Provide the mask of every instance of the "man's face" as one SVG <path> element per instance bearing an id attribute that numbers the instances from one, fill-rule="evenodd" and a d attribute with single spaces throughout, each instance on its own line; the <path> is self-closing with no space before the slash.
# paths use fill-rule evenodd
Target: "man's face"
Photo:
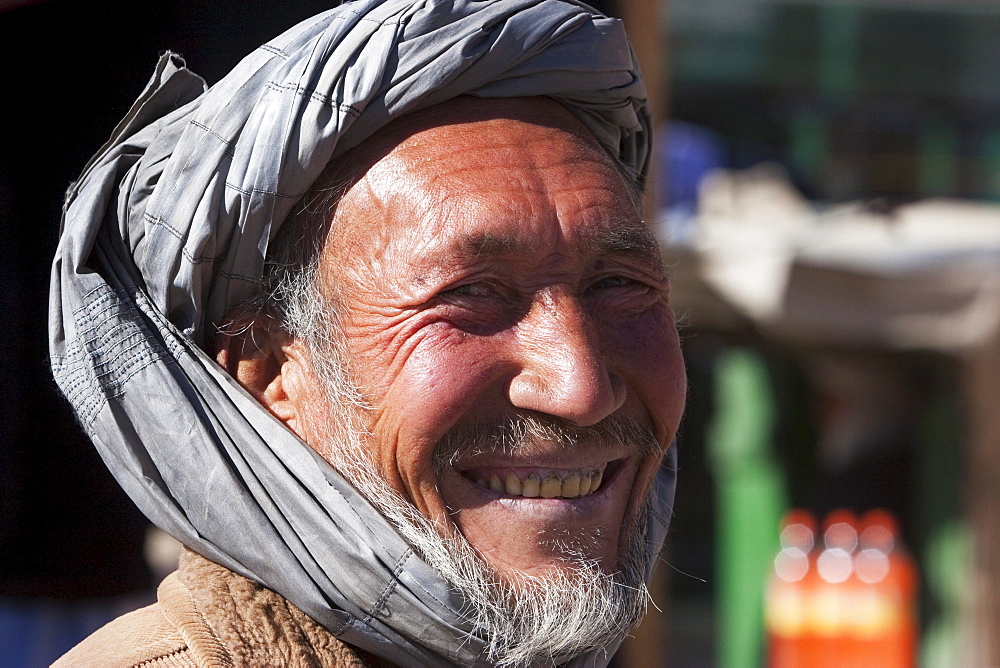
<path id="1" fill-rule="evenodd" d="M 565 563 L 565 545 L 572 544 L 574 553 L 612 572 L 683 410 L 685 376 L 658 248 L 642 223 L 620 174 L 576 121 L 554 102 L 459 102 L 448 124 L 419 131 L 394 145 L 343 197 L 321 259 L 320 280 L 338 309 L 350 375 L 366 398 L 367 445 L 376 471 L 423 514 L 445 528 L 452 522 L 494 570 L 538 574 Z M 445 437 L 504 425 L 521 415 L 570 426 L 596 426 L 614 416 L 633 419 L 653 431 L 657 445 L 651 453 L 588 438 L 567 444 L 535 438 L 522 448 L 461 447 L 436 469 L 435 454 Z M 295 427 L 311 443 L 325 412 L 311 401 Z M 511 117 L 486 116 L 487 108 L 511 110 Z"/>

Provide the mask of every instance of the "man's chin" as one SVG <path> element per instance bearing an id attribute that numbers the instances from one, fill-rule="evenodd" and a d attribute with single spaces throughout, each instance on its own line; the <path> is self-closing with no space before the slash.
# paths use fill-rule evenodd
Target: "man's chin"
<path id="1" fill-rule="evenodd" d="M 595 651 L 611 651 L 644 615 L 646 602 L 645 575 L 650 556 L 646 542 L 648 499 L 638 489 L 645 457 L 642 452 L 591 456 L 573 463 L 576 469 L 602 469 L 601 483 L 569 499 L 565 480 L 572 472 L 563 475 L 561 498 L 528 497 L 495 493 L 448 464 L 438 467 L 438 497 L 430 499 L 433 508 L 419 508 L 389 486 L 359 448 L 356 456 L 345 456 L 346 462 L 332 461 L 400 532 L 421 558 L 438 572 L 467 601 L 463 612 L 475 633 L 486 641 L 486 654 L 495 666 L 557 663 Z M 533 468 L 560 467 L 561 461 L 531 462 Z M 499 467 L 494 462 L 478 463 L 479 467 Z"/>
<path id="2" fill-rule="evenodd" d="M 643 616 L 647 599 L 644 578 L 647 563 L 645 510 L 623 531 L 620 521 L 613 532 L 606 529 L 572 533 L 549 531 L 551 540 L 543 540 L 516 524 L 498 527 L 495 532 L 500 544 L 526 546 L 533 543 L 535 552 L 526 549 L 482 551 L 458 531 L 459 527 L 449 522 L 446 527 L 427 518 L 374 475 L 363 475 L 354 482 L 396 527 L 420 556 L 440 573 L 466 601 L 464 613 L 477 634 L 486 641 L 486 654 L 494 665 L 505 666 L 557 663 L 595 651 L 613 649 Z M 619 536 L 624 537 L 622 550 L 618 549 Z"/>
<path id="3" fill-rule="evenodd" d="M 600 559 L 588 553 L 589 540 L 563 539 L 554 553 L 541 554 L 533 566 L 525 569 L 515 569 L 483 559 L 483 577 L 493 582 L 486 588 L 459 588 L 480 612 L 479 625 L 490 640 L 490 652 L 495 662 L 522 665 L 540 661 L 559 663 L 569 658 L 596 651 L 612 651 L 645 614 L 647 598 L 645 579 L 648 557 L 646 546 L 645 511 L 621 533 L 627 537 L 619 555 L 603 553 Z M 482 611 L 503 610 L 503 621 L 499 624 L 482 617 Z"/>

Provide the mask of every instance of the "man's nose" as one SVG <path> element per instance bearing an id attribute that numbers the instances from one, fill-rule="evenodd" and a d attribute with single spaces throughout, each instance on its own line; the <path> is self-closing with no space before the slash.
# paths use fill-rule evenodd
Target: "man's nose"
<path id="1" fill-rule="evenodd" d="M 516 360 L 519 369 L 508 386 L 508 398 L 515 407 L 561 417 L 583 427 L 595 424 L 621 407 L 625 400 L 626 390 L 623 380 L 608 366 L 598 333 L 576 299 L 570 296 L 552 296 L 535 303 L 531 310 L 518 326 Z"/>

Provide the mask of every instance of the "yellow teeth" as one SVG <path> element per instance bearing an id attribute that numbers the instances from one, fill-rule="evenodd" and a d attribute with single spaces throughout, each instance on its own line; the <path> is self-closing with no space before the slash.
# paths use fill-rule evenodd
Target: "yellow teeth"
<path id="1" fill-rule="evenodd" d="M 490 489 L 496 492 L 503 493 L 505 490 L 505 486 L 498 475 L 495 472 L 490 479 Z"/>
<path id="2" fill-rule="evenodd" d="M 534 498 L 539 496 L 540 490 L 540 483 L 537 475 L 531 474 L 522 482 L 522 491 L 521 496 L 529 498 Z"/>
<path id="3" fill-rule="evenodd" d="M 600 488 L 604 473 L 603 468 L 583 474 L 577 471 L 571 472 L 564 478 L 560 478 L 559 474 L 552 472 L 543 478 L 533 472 L 522 480 L 513 472 L 507 472 L 503 478 L 497 473 L 491 473 L 489 479 L 479 478 L 474 481 L 480 486 L 501 494 L 531 498 L 576 498 L 592 494 Z"/>
<path id="4" fill-rule="evenodd" d="M 580 494 L 580 475 L 574 472 L 562 481 L 562 496 L 566 498 L 577 498 Z"/>
<path id="5" fill-rule="evenodd" d="M 519 478 L 514 473 L 508 473 L 506 477 L 506 483 L 505 490 L 506 494 L 518 496 L 522 494 L 522 484 Z"/>
<path id="6" fill-rule="evenodd" d="M 562 481 L 556 476 L 553 474 L 547 477 L 542 481 L 540 489 L 540 495 L 544 498 L 554 498 L 561 495 L 562 489 Z"/>

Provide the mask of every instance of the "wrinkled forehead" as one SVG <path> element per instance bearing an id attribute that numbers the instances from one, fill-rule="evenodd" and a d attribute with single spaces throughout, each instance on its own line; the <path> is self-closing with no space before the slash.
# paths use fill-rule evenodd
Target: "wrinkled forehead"
<path id="1" fill-rule="evenodd" d="M 583 125 L 556 103 L 542 98 L 513 101 L 487 101 L 465 98 L 458 105 L 394 128 L 353 158 L 362 175 L 348 188 L 336 213 L 325 249 L 332 262 L 349 264 L 392 248 L 407 247 L 409 264 L 424 256 L 429 262 L 444 252 L 451 258 L 489 255 L 497 258 L 522 259 L 543 249 L 559 253 L 570 252 L 585 257 L 609 253 L 640 254 L 659 261 L 658 246 L 642 220 L 628 181 Z"/>
<path id="2" fill-rule="evenodd" d="M 633 180 L 623 173 L 621 164 L 605 150 L 584 125 L 559 103 L 545 97 L 488 99 L 463 96 L 396 120 L 344 156 L 333 168 L 340 173 L 345 190 L 368 174 L 377 163 L 383 171 L 408 169 L 411 176 L 419 171 L 421 161 L 431 161 L 443 155 L 462 153 L 462 161 L 472 166 L 476 161 L 476 153 L 465 150 L 477 142 L 491 122 L 494 129 L 500 125 L 530 131 L 535 136 L 563 137 L 562 148 L 601 162 L 617 174 L 634 205 L 638 206 L 642 194 L 636 190 Z M 521 157 L 522 153 L 516 139 L 507 148 L 513 157 Z"/>

